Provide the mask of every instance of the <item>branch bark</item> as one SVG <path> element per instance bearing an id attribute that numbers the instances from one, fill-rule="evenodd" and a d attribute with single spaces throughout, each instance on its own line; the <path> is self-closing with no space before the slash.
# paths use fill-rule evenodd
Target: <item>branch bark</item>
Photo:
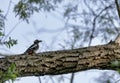
<path id="1" fill-rule="evenodd" d="M 17 71 L 19 72 L 20 76 L 20 77 L 29 76 L 53 75 L 61 74 L 65 74 L 73 72 L 81 71 L 91 69 L 113 69 L 110 65 L 111 61 L 120 60 L 120 43 L 119 45 L 120 36 L 118 36 L 116 40 L 105 45 L 101 45 L 88 47 L 81 48 L 70 50 L 54 51 L 44 52 L 32 55 L 33 56 L 27 55 L 13 55 L 2 58 L 0 58 L 0 69 L 3 71 L 7 70 L 7 68 L 11 65 L 9 64 L 15 63 L 16 65 Z"/>

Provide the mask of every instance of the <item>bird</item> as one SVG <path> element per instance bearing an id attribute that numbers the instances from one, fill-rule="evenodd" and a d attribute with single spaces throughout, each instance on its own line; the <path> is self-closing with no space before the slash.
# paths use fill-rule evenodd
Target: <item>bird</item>
<path id="1" fill-rule="evenodd" d="M 32 45 L 24 52 L 24 54 L 31 55 L 35 54 L 36 52 L 39 48 L 39 43 L 43 41 L 41 40 L 36 39 Z"/>

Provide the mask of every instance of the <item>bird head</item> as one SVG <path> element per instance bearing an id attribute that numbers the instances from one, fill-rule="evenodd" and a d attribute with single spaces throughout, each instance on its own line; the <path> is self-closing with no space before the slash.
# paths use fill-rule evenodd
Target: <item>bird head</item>
<path id="1" fill-rule="evenodd" d="M 33 42 L 36 43 L 42 42 L 42 40 L 37 40 L 37 39 Z"/>

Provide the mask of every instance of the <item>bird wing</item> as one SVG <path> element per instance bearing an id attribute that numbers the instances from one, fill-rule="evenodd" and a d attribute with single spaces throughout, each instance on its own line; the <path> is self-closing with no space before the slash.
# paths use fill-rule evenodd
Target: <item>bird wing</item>
<path id="1" fill-rule="evenodd" d="M 32 51 L 30 50 L 35 50 L 37 46 L 38 48 L 38 45 L 36 44 L 34 44 L 30 46 L 25 52 Z"/>

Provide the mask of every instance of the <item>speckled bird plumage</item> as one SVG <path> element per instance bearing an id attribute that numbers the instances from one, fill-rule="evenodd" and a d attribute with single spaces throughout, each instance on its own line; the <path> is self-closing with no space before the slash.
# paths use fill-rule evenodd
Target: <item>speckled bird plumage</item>
<path id="1" fill-rule="evenodd" d="M 35 39 L 34 44 L 33 44 L 23 53 L 26 54 L 31 55 L 35 53 L 36 53 L 36 52 L 39 48 L 39 42 L 43 42 L 40 40 L 36 40 Z"/>

